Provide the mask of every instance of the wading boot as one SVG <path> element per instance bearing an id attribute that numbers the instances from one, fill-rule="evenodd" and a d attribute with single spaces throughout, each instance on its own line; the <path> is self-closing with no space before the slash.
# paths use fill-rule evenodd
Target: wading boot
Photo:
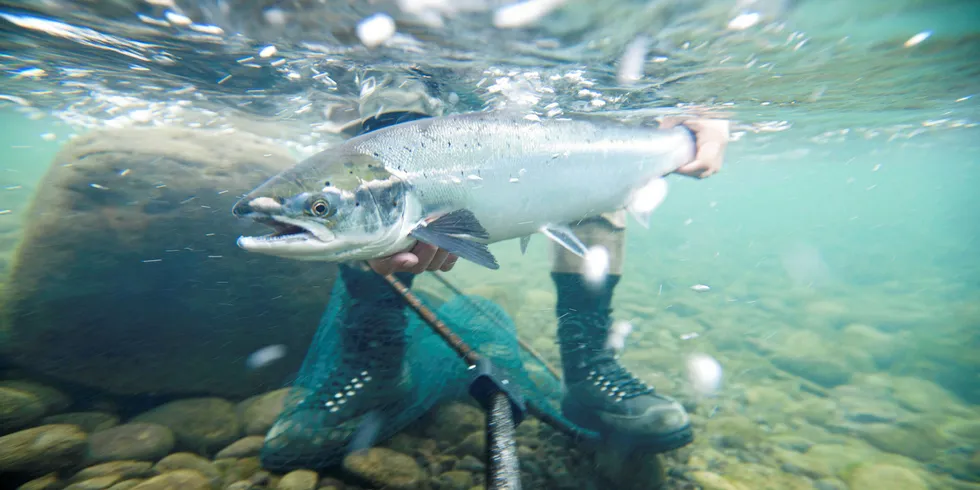
<path id="1" fill-rule="evenodd" d="M 337 389 L 332 405 L 326 402 L 331 412 L 352 415 L 359 414 L 383 405 L 397 402 L 409 393 L 407 374 L 404 364 L 407 345 L 407 303 L 381 276 L 370 270 L 363 270 L 355 266 L 339 265 L 340 277 L 346 287 L 348 303 L 341 312 L 340 333 L 342 347 L 338 372 L 331 377 Z M 410 287 L 415 275 L 407 272 L 394 275 L 404 284 Z"/>
<path id="2" fill-rule="evenodd" d="M 571 421 L 583 427 L 600 433 L 604 438 L 622 442 L 653 452 L 663 452 L 673 450 L 688 444 L 693 440 L 689 417 L 681 405 L 673 399 L 658 393 L 619 364 L 614 353 L 605 346 L 611 323 L 611 302 L 613 290 L 619 279 L 618 275 L 608 275 L 603 285 L 593 287 L 586 283 L 582 275 L 571 273 L 552 273 L 557 292 L 558 337 L 566 390 L 562 404 L 563 413 Z"/>
<path id="3" fill-rule="evenodd" d="M 389 435 L 393 427 L 387 420 L 417 403 L 405 359 L 408 345 L 406 303 L 378 274 L 352 266 L 340 265 L 330 304 L 295 382 L 284 403 L 283 411 L 267 434 L 260 456 L 263 466 L 271 470 L 283 472 L 301 468 L 319 468 L 338 464 L 349 451 L 371 445 L 376 438 Z M 413 274 L 398 274 L 398 279 L 409 285 Z"/>

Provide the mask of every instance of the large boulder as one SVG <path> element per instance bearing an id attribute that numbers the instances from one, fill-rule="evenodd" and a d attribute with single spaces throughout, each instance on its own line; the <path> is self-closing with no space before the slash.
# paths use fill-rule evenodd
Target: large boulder
<path id="1" fill-rule="evenodd" d="M 41 183 L 25 222 L 25 235 L 15 255 L 0 309 L 0 345 L 10 360 L 28 370 L 120 394 L 187 393 L 242 397 L 279 387 L 299 367 L 328 299 L 337 268 L 325 263 L 311 264 L 248 253 L 235 246 L 238 235 L 265 233 L 261 226 L 234 218 L 230 210 L 238 197 L 295 162 L 286 150 L 254 135 L 225 131 L 156 128 L 98 131 L 75 139 L 61 150 Z M 286 345 L 286 357 L 254 371 L 246 368 L 245 358 L 258 349 L 272 344 Z"/>

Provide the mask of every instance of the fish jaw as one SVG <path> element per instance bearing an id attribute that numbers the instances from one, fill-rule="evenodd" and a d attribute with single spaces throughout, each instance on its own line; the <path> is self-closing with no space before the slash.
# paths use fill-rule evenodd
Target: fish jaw
<path id="1" fill-rule="evenodd" d="M 237 245 L 245 251 L 300 260 L 324 260 L 332 255 L 332 244 L 336 239 L 335 234 L 325 227 L 316 223 L 282 216 L 267 215 L 253 218 L 255 220 L 267 224 L 273 227 L 276 231 L 270 234 L 259 236 L 242 236 L 238 238 Z"/>

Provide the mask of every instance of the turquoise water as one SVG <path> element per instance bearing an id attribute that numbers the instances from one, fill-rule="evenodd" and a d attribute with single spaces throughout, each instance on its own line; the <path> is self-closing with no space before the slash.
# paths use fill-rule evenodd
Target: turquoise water
<path id="1" fill-rule="evenodd" d="M 44 424 L 43 416 L 95 410 L 124 423 L 157 405 L 185 398 L 218 397 L 232 404 L 288 384 L 307 351 L 334 272 L 326 263 L 298 266 L 247 254 L 233 245 L 246 226 L 230 216 L 231 203 L 273 171 L 260 162 L 302 157 L 342 140 L 336 129 L 356 116 L 358 96 L 396 73 L 425 80 L 446 111 L 513 110 L 539 114 L 592 112 L 649 117 L 649 112 L 706 113 L 734 121 L 723 172 L 704 181 L 671 176 L 669 196 L 646 228 L 629 224 L 626 270 L 614 296 L 614 315 L 634 324 L 622 362 L 659 390 L 682 400 L 692 414 L 696 443 L 665 457 L 667 488 L 975 488 L 978 483 L 980 266 L 975 249 L 980 243 L 980 100 L 977 2 L 771 2 L 572 2 L 532 27 L 510 31 L 491 27 L 488 11 L 503 2 L 474 2 L 474 12 L 443 10 L 444 28 L 410 21 L 392 5 L 353 3 L 308 7 L 304 22 L 280 24 L 259 4 L 223 12 L 219 2 L 180 3 L 175 9 L 202 25 L 221 26 L 223 33 L 136 20 L 136 14 L 164 20 L 167 7 L 121 2 L 66 11 L 51 5 L 5 4 L 0 43 L 0 124 L 0 266 L 6 303 L 0 378 L 54 387 L 71 401 L 66 407 L 20 385 L 0 394 L 11 407 L 32 395 L 49 402 L 0 420 L 0 457 L 5 435 Z M 492 298 L 515 320 L 519 334 L 556 366 L 554 287 L 549 277 L 551 244 L 535 235 L 525 256 L 514 241 L 490 246 L 502 268 L 492 272 L 462 261 L 446 277 L 468 292 Z M 576 460 L 547 443 L 533 446 L 532 480 L 552 488 L 591 488 L 592 460 Z M 413 450 L 435 438 L 438 455 L 456 460 L 459 434 L 415 428 L 391 446 L 422 461 L 424 479 L 438 480 L 443 469 Z M 395 16 L 404 37 L 379 50 L 362 48 L 349 26 L 383 7 Z M 216 451 L 243 435 L 265 435 L 245 418 L 224 436 L 189 445 L 186 430 L 162 454 L 127 457 L 155 462 L 167 453 L 186 449 L 214 460 Z M 724 370 L 721 388 L 709 398 L 692 392 L 685 361 L 698 352 L 713 356 Z M 632 89 L 615 82 L 616 65 L 627 44 L 642 34 L 651 39 L 644 76 Z M 64 465 L 40 462 L 28 468 L 0 465 L 0 481 L 21 483 L 55 470 L 63 480 L 91 462 L 66 453 Z M 27 14 L 92 28 L 117 38 L 74 37 L 24 23 Z M 97 142 L 118 153 L 107 161 L 97 149 L 78 160 L 65 159 L 71 146 L 99 129 L 111 131 Z M 220 166 L 228 154 L 248 161 L 248 173 L 188 170 L 180 161 Z M 270 345 L 286 345 L 285 356 L 258 370 L 247 367 L 250 353 Z M 162 127 L 225 131 L 211 140 L 160 133 Z M 760 12 L 759 24 L 744 30 L 727 29 L 728 21 L 745 12 Z M 129 168 L 160 171 L 130 185 L 118 177 Z M 420 277 L 414 289 L 445 295 L 432 278 Z M 234 138 L 245 134 L 268 138 L 254 145 Z M 166 210 L 142 207 L 148 194 Z M 278 50 L 266 58 L 256 53 L 271 44 Z M 146 133 L 112 133 L 133 126 Z M 918 45 L 907 40 L 929 31 Z M 351 475 L 327 470 L 320 477 Z"/>

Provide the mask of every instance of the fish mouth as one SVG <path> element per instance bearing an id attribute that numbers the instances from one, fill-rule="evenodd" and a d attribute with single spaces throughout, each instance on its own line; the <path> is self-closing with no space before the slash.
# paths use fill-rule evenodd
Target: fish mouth
<path id="1" fill-rule="evenodd" d="M 264 235 L 256 236 L 242 236 L 238 238 L 237 243 L 239 247 L 247 251 L 278 255 L 301 257 L 323 253 L 330 247 L 330 243 L 334 237 L 327 229 L 315 223 L 309 223 L 302 220 L 273 215 L 252 215 L 252 220 L 272 228 L 272 232 Z"/>
<path id="2" fill-rule="evenodd" d="M 271 233 L 259 236 L 241 237 L 264 242 L 291 241 L 313 239 L 317 239 L 316 235 L 306 228 L 298 225 L 277 220 L 271 217 L 257 217 L 252 220 L 274 229 Z"/>

